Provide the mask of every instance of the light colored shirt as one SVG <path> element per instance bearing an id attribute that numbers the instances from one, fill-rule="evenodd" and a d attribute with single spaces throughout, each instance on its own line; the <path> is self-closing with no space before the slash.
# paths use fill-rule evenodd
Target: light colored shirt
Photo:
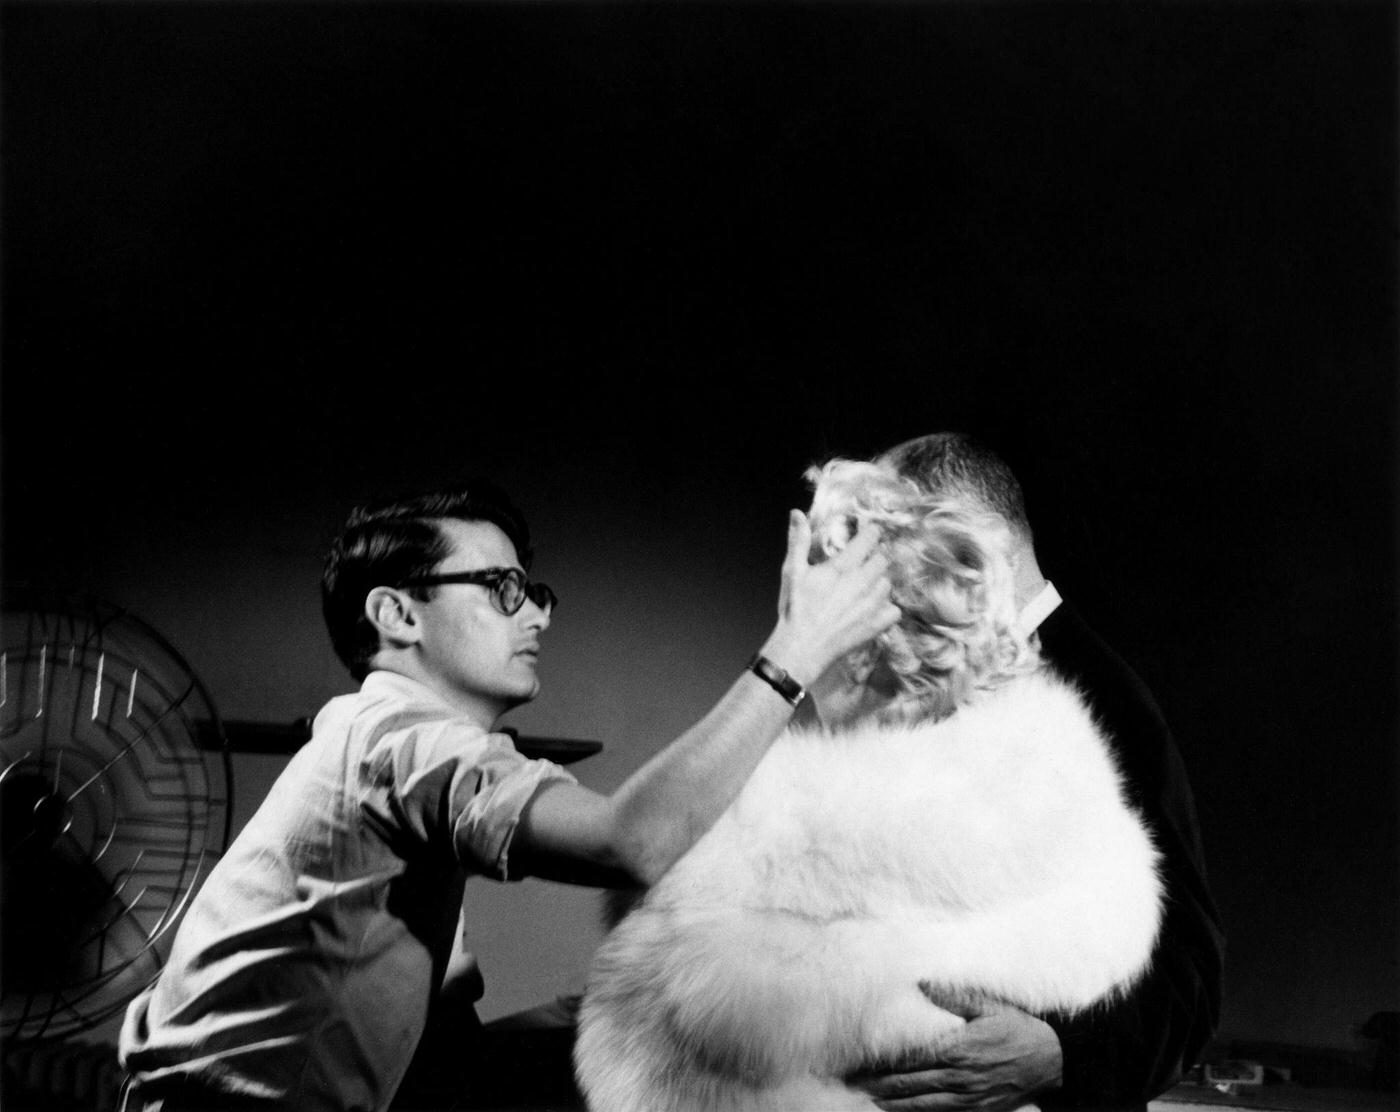
<path id="1" fill-rule="evenodd" d="M 522 809 L 544 783 L 575 778 L 551 762 L 525 759 L 504 735 L 485 733 L 426 687 L 398 674 L 375 670 L 356 694 L 332 699 L 317 716 L 311 740 L 298 752 L 196 896 L 177 934 L 168 963 L 157 981 L 129 1006 L 120 1040 L 121 1060 L 151 1098 L 171 1083 L 192 1083 L 209 1090 L 265 1099 L 270 1106 L 309 1112 L 370 1112 L 388 1107 L 421 1037 L 429 1003 L 451 953 L 465 879 L 471 873 L 507 880 L 510 843 Z"/>

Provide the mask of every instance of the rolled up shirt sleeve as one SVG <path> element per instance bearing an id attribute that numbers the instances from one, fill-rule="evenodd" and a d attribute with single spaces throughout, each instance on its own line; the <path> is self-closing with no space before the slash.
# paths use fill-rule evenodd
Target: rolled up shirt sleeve
<path id="1" fill-rule="evenodd" d="M 483 866 L 481 871 L 502 881 L 513 879 L 508 871 L 508 851 L 522 811 L 539 788 L 550 782 L 577 782 L 573 776 L 551 762 L 521 757 L 507 736 L 488 735 L 489 752 L 478 767 L 479 776 L 476 790 L 461 808 L 453 828 L 453 840 L 457 855 L 464 864 Z"/>
<path id="2" fill-rule="evenodd" d="M 416 719 L 383 723 L 386 728 L 367 749 L 363 771 L 367 789 L 362 808 L 372 821 L 386 824 L 393 834 L 452 852 L 469 872 L 509 881 L 508 855 L 513 835 L 524 807 L 543 785 L 553 782 L 577 783 L 572 775 L 551 761 L 524 758 L 505 734 L 489 734 L 461 719 Z"/>

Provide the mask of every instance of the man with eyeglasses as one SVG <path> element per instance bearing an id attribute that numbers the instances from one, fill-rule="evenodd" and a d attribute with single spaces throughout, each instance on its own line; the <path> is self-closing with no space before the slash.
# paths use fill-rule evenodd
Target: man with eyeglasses
<path id="1" fill-rule="evenodd" d="M 128 1110 L 183 1112 L 194 1109 L 377 1110 L 389 1107 L 424 1030 L 430 1004 L 447 971 L 466 880 L 474 874 L 504 880 L 530 875 L 579 883 L 627 885 L 654 883 L 718 817 L 786 724 L 809 683 L 846 652 L 879 633 L 898 617 L 874 533 L 860 535 L 838 558 L 811 566 L 806 518 L 792 514 L 775 628 L 747 669 L 703 720 L 650 759 L 610 796 L 590 792 L 554 763 L 525 759 L 496 727 L 501 715 L 538 694 L 537 659 L 557 601 L 552 589 L 528 579 L 531 551 L 526 522 L 497 487 L 478 483 L 354 510 L 328 557 L 322 583 L 323 610 L 336 652 L 362 686 L 322 708 L 312 734 L 195 897 L 178 931 L 163 974 L 128 1008 L 120 1042 Z"/>

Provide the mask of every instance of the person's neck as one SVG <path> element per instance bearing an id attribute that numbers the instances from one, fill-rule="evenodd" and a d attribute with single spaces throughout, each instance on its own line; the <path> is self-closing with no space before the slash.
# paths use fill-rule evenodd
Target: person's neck
<path id="1" fill-rule="evenodd" d="M 1046 587 L 1047 581 L 1038 566 L 1034 551 L 1027 546 L 1018 551 L 1014 569 L 1014 587 L 1016 604 L 1018 611 L 1023 609 Z"/>
<path id="2" fill-rule="evenodd" d="M 502 705 L 500 701 L 462 690 L 450 682 L 441 674 L 424 666 L 420 658 L 412 654 L 382 654 L 374 660 L 373 667 L 408 678 L 428 688 L 454 709 L 477 725 L 485 732 L 490 732 L 509 708 Z"/>

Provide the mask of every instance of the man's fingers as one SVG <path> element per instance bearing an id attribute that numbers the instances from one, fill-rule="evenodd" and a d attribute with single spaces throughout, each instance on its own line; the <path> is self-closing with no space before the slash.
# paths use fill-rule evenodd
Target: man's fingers
<path id="1" fill-rule="evenodd" d="M 993 1002 L 983 999 L 979 999 L 964 992 L 951 991 L 930 981 L 919 981 L 918 986 L 922 994 L 935 1006 L 967 1020 L 986 1014 L 993 1008 Z"/>
<path id="2" fill-rule="evenodd" d="M 936 1071 L 921 1071 L 905 1073 L 862 1073 L 847 1079 L 847 1083 L 875 1099 L 895 1099 L 924 1093 L 938 1089 Z"/>
<path id="3" fill-rule="evenodd" d="M 811 530 L 807 516 L 802 511 L 794 509 L 789 511 L 787 550 L 784 561 L 785 570 L 791 576 L 808 564 Z"/>
<path id="4" fill-rule="evenodd" d="M 888 598 L 892 589 L 888 559 L 878 546 L 880 536 L 878 529 L 872 526 L 865 526 L 853 542 L 830 561 L 832 571 L 853 590 L 863 594 L 874 592 Z"/>
<path id="5" fill-rule="evenodd" d="M 885 599 L 884 605 L 873 613 L 871 620 L 867 628 L 868 634 L 867 640 L 877 636 L 896 624 L 901 618 L 903 613 L 895 603 L 889 600 L 890 587 L 887 581 L 882 585 L 877 585 L 876 589 L 879 596 Z"/>
<path id="6" fill-rule="evenodd" d="M 946 1105 L 953 1106 L 965 1099 L 966 1077 L 951 1070 L 939 1068 L 901 1073 L 875 1074 L 863 1074 L 848 1079 L 848 1083 L 878 1102 L 892 1102 L 917 1098 L 941 1098 Z"/>
<path id="7" fill-rule="evenodd" d="M 880 529 L 868 521 L 862 521 L 855 535 L 845 547 L 833 557 L 833 563 L 843 567 L 851 567 L 864 563 L 878 544 L 881 537 Z"/>
<path id="8" fill-rule="evenodd" d="M 808 564 L 808 550 L 810 546 L 810 525 L 805 513 L 793 508 L 789 511 L 787 545 L 780 578 L 779 615 L 787 614 L 794 585 L 801 572 Z"/>
<path id="9" fill-rule="evenodd" d="M 849 546 L 830 560 L 812 564 L 809 558 L 812 530 L 808 516 L 794 509 L 789 516 L 788 550 L 784 560 L 778 613 L 805 626 L 813 625 L 820 638 L 839 655 L 880 634 L 898 620 L 901 614 L 890 598 L 892 587 L 887 559 L 878 552 L 879 529 L 866 524 Z"/>
<path id="10" fill-rule="evenodd" d="M 853 605 L 846 613 L 845 631 L 855 638 L 851 647 L 864 643 L 884 632 L 901 618 L 902 612 L 891 598 L 892 584 L 885 568 L 874 560 L 865 565 L 842 573 L 838 586 L 833 589 L 831 599 L 843 598 Z"/>

